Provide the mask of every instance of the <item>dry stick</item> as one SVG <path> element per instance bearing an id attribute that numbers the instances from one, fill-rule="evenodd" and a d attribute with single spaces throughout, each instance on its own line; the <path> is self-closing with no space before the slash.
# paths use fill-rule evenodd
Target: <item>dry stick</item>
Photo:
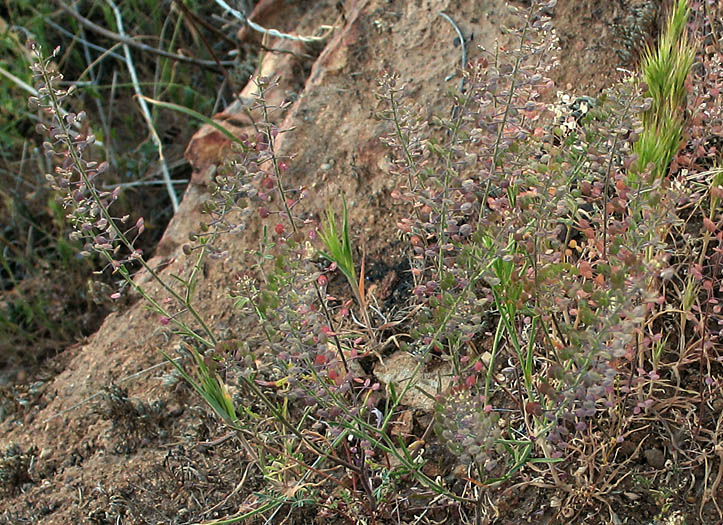
<path id="1" fill-rule="evenodd" d="M 229 37 L 216 26 L 207 21 L 203 18 L 197 15 L 187 7 L 186 7 L 184 3 L 178 0 L 173 0 L 176 5 L 183 11 L 185 15 L 191 19 L 193 25 L 196 26 L 197 24 L 202 26 L 222 40 L 224 41 L 235 50 L 238 51 L 238 43 Z M 199 36 L 203 37 L 199 31 Z"/>
<path id="2" fill-rule="evenodd" d="M 700 255 L 698 259 L 698 263 L 702 268 L 705 262 L 709 243 L 711 239 L 711 233 L 704 228 L 702 245 L 700 249 Z M 685 307 L 685 301 L 689 290 L 691 295 L 697 295 L 700 285 L 689 272 L 686 286 L 683 292 L 683 306 Z M 680 311 L 680 331 L 683 335 L 687 321 L 686 311 Z M 685 339 L 681 336 L 679 346 L 679 354 L 682 358 L 685 352 Z M 715 209 L 718 206 L 713 206 L 713 200 L 711 197 L 711 209 L 708 217 L 710 221 L 714 221 Z M 702 209 L 700 200 L 693 209 L 700 208 L 702 214 L 706 213 Z M 712 170 L 708 172 L 715 177 L 716 172 Z M 674 370 L 677 376 L 677 366 Z M 690 309 L 689 305 L 686 309 Z"/>
<path id="3" fill-rule="evenodd" d="M 249 20 L 245 13 L 233 8 L 223 0 L 214 0 L 218 5 L 237 19 L 252 29 L 265 35 L 287 39 L 307 43 L 323 41 L 328 35 L 334 27 L 326 25 L 321 26 L 327 33 L 319 36 L 298 36 L 280 32 L 275 29 L 267 29 Z"/>
<path id="4" fill-rule="evenodd" d="M 111 79 L 111 87 L 109 96 L 108 109 L 108 117 L 109 122 L 113 123 L 115 104 L 115 97 L 117 92 L 118 80 L 118 69 L 113 67 L 113 71 Z"/>
<path id="5" fill-rule="evenodd" d="M 205 515 L 210 515 L 218 508 L 226 504 L 228 500 L 240 490 L 245 484 L 249 470 L 253 464 L 249 463 L 244 470 L 244 472 L 241 479 L 234 489 L 222 500 L 205 511 Z"/>
<path id="6" fill-rule="evenodd" d="M 239 91 L 236 87 L 227 70 L 222 65 L 220 60 L 205 36 L 202 31 L 197 31 L 204 45 L 219 67 L 226 81 L 234 98 L 240 98 Z M 216 32 L 218 31 L 210 25 L 196 17 L 184 4 L 181 0 L 173 0 L 176 6 L 179 7 L 182 12 L 196 29 L 198 28 L 197 22 L 209 29 Z"/>
<path id="7" fill-rule="evenodd" d="M 721 432 L 722 428 L 721 425 L 723 422 L 723 415 L 722 413 L 718 420 L 717 427 L 715 433 L 715 439 L 714 450 L 719 458 L 719 463 L 717 475 L 711 486 L 710 492 L 708 497 L 705 492 L 701 504 L 700 512 L 702 515 L 703 508 L 707 501 L 711 498 L 721 518 L 723 518 L 723 514 L 717 502 L 716 494 L 718 493 L 718 489 L 723 479 L 723 444 L 718 444 L 718 436 Z"/>
<path id="8" fill-rule="evenodd" d="M 124 43 L 123 48 L 126 59 L 126 65 L 130 74 L 134 89 L 138 98 L 139 105 L 145 120 L 151 133 L 151 137 L 157 149 L 164 182 L 171 202 L 174 214 L 178 211 L 179 203 L 175 190 L 171 181 L 170 173 L 167 166 L 163 152 L 163 144 L 155 129 L 147 104 L 143 96 L 128 45 Z M 116 20 L 116 24 L 121 35 L 125 37 L 122 18 L 120 11 L 112 0 L 106 0 L 106 2 L 111 8 L 114 14 Z"/>
<path id="9" fill-rule="evenodd" d="M 142 51 L 159 55 L 174 60 L 212 69 L 217 69 L 218 65 L 215 61 L 203 60 L 176 54 L 144 44 L 133 39 L 124 34 L 120 34 L 109 30 L 92 22 L 76 12 L 65 4 L 62 0 L 55 0 L 56 4 L 80 23 L 89 29 L 112 40 L 118 41 L 125 45 L 135 48 Z M 231 66 L 235 64 L 235 61 L 222 61 L 221 66 Z"/>
<path id="10" fill-rule="evenodd" d="M 703 424 L 704 412 L 706 398 L 705 394 L 704 371 L 704 359 L 709 372 L 710 368 L 710 360 L 708 357 L 708 350 L 706 346 L 707 337 L 708 333 L 707 326 L 710 314 L 710 306 L 713 299 L 711 289 L 707 289 L 708 298 L 707 296 L 705 313 L 701 322 L 701 339 L 700 343 L 701 353 L 699 360 L 699 384 L 700 398 L 698 410 L 698 420 L 697 425 L 693 434 L 693 439 L 696 440 L 699 434 Z M 711 275 L 716 275 L 718 268 L 718 264 L 716 264 Z"/>
<path id="11" fill-rule="evenodd" d="M 72 33 L 54 22 L 48 17 L 43 17 L 44 22 L 60 33 L 72 39 L 76 39 L 84 45 L 91 49 L 98 51 L 103 55 L 109 54 L 109 55 L 122 62 L 125 59 L 120 55 L 115 53 L 110 50 L 89 41 L 76 34 Z M 77 78 L 82 78 L 82 74 Z"/>

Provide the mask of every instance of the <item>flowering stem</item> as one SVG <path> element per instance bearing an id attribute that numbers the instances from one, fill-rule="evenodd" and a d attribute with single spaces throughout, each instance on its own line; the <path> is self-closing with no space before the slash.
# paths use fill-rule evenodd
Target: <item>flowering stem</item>
<path id="1" fill-rule="evenodd" d="M 166 292 L 187 309 L 200 325 L 208 336 L 208 340 L 198 337 L 199 341 L 208 346 L 213 346 L 217 342 L 213 333 L 195 309 L 185 299 L 169 286 L 147 262 L 128 239 L 124 232 L 120 229 L 99 194 L 95 186 L 87 174 L 84 162 L 71 137 L 69 129 L 64 119 L 60 117 L 61 105 L 53 86 L 53 80 L 49 74 L 46 66 L 40 62 L 39 68 L 51 106 L 51 110 L 61 131 L 60 137 L 67 147 L 67 152 L 71 157 L 73 165 L 79 173 L 83 185 L 89 192 L 94 203 L 112 231 L 126 248 L 131 251 L 133 260 L 137 260 L 141 265 Z M 122 277 L 161 313 L 174 320 L 174 324 L 182 326 L 184 330 L 193 333 L 167 313 L 165 309 L 149 298 L 133 280 L 128 272 L 121 272 Z M 99 250 L 112 264 L 114 261 L 112 253 L 105 249 Z M 40 51 L 34 45 L 33 49 L 40 60 Z"/>

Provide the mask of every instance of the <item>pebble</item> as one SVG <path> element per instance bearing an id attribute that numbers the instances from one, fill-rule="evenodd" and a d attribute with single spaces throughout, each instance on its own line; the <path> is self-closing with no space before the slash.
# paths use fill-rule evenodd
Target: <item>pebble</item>
<path id="1" fill-rule="evenodd" d="M 627 458 L 633 455 L 636 449 L 636 445 L 632 442 L 626 440 L 621 443 L 619 447 L 620 455 L 625 458 Z"/>
<path id="2" fill-rule="evenodd" d="M 644 453 L 647 463 L 652 467 L 658 469 L 662 469 L 665 464 L 665 455 L 660 449 L 656 448 L 652 448 L 650 449 L 645 449 Z"/>

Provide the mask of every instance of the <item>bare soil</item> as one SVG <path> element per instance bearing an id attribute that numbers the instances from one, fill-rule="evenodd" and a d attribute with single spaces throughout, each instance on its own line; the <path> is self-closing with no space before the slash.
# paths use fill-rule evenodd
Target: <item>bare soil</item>
<path id="1" fill-rule="evenodd" d="M 0 523 L 75 524 L 190 523 L 233 515 L 261 484 L 235 439 L 214 443 L 226 431 L 183 383 L 171 384 L 159 349 L 174 353 L 176 342 L 141 301 L 129 301 L 126 308 L 110 314 L 96 334 L 32 370 L 23 370 L 17 383 L 6 387 L 6 416 L 0 427 L 5 457 L 0 462 L 4 493 L 0 493 Z M 307 48 L 274 38 L 266 46 L 284 48 L 297 54 L 268 54 L 264 61 L 264 74 L 281 75 L 283 97 L 294 101 L 282 125 L 295 131 L 282 135 L 278 151 L 294 156 L 287 177 L 311 190 L 310 205 L 320 212 L 343 192 L 348 197 L 353 236 L 365 247 L 368 259 L 378 270 L 372 281 L 380 283 L 405 258 L 397 238 L 385 149 L 378 139 L 388 125 L 374 119 L 376 81 L 384 71 L 396 71 L 426 115 L 448 113 L 451 104 L 444 94 L 457 83 L 460 53 L 454 29 L 438 13 L 443 11 L 456 21 L 468 41 L 471 59 L 483 47 L 508 44 L 502 27 L 517 23 L 504 0 L 409 0 L 283 1 L 261 2 L 253 19 L 265 26 L 299 34 L 311 34 L 324 24 L 337 27 L 325 43 Z M 633 474 L 603 500 L 581 504 L 572 516 L 557 515 L 561 494 L 532 482 L 520 487 L 505 486 L 490 494 L 491 523 L 613 523 L 654 523 L 666 504 L 665 516 L 685 515 L 685 523 L 714 523 L 698 518 L 696 494 L 678 493 L 682 477 L 664 470 L 669 453 L 663 437 L 653 446 L 631 450 Z M 552 19 L 561 43 L 560 64 L 553 76 L 560 87 L 579 94 L 595 94 L 618 79 L 617 67 L 633 68 L 633 58 L 621 60 L 625 19 L 638 1 L 559 0 Z M 151 264 L 163 267 L 162 274 L 181 273 L 188 263 L 180 249 L 201 218 L 197 209 L 207 193 L 206 168 L 220 163 L 228 147 L 219 133 L 204 129 L 193 138 L 186 153 L 195 171 L 178 214 L 172 220 Z M 198 293 L 198 309 L 228 337 L 243 337 L 244 324 L 236 316 L 226 291 L 236 274 L 248 264 L 242 253 L 257 243 L 259 224 L 252 221 L 243 235 L 224 240 L 230 259 L 208 263 Z M 462 518 L 445 504 L 426 503 L 430 522 L 460 523 Z M 279 513 L 274 523 L 319 523 L 314 508 Z M 431 448 L 430 474 L 452 476 L 449 454 Z M 217 118 L 236 131 L 243 131 L 244 121 L 236 106 Z M 407 516 L 380 516 L 377 523 L 415 523 L 413 507 Z M 651 487 L 674 493 L 670 498 L 657 497 Z M 639 476 L 652 484 L 644 489 L 635 483 Z M 252 46 L 257 36 L 242 32 Z M 163 296 L 150 284 L 157 300 Z"/>

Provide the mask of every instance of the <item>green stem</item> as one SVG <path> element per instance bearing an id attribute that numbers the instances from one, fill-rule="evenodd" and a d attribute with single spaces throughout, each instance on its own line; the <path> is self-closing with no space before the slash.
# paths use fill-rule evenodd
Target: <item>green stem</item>
<path id="1" fill-rule="evenodd" d="M 88 177 L 83 162 L 75 148 L 70 135 L 69 130 L 60 114 L 61 105 L 55 94 L 53 83 L 43 65 L 42 76 L 47 88 L 48 92 L 56 117 L 55 119 L 60 128 L 69 153 L 84 185 L 90 193 L 94 202 L 98 207 L 101 214 L 123 245 L 134 254 L 136 249 L 116 223 L 114 219 L 100 197 L 95 186 Z M 216 338 L 196 310 L 186 303 L 183 297 L 167 284 L 149 264 L 139 255 L 136 259 L 141 265 L 163 289 L 182 305 L 186 306 L 191 314 L 201 326 L 208 336 L 212 346 L 216 344 Z M 140 291 L 140 287 L 127 275 L 123 276 L 136 290 Z M 103 249 L 103 254 L 110 263 L 114 261 L 111 253 Z M 153 303 L 154 307 L 158 307 L 157 303 Z M 165 309 L 159 308 L 162 313 Z"/>

